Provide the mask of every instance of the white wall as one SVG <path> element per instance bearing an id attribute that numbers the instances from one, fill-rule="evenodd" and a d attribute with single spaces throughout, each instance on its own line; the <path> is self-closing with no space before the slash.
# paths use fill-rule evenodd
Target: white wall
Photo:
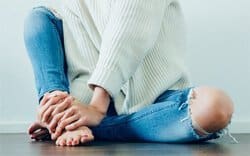
<path id="1" fill-rule="evenodd" d="M 250 19 L 250 1 L 244 0 L 214 0 L 205 1 L 191 0 L 187 1 L 183 0 L 182 3 L 188 26 L 188 61 L 193 80 L 195 84 L 207 84 L 217 86 L 226 90 L 232 97 L 235 102 L 235 106 L 236 110 L 231 128 L 232 132 L 250 132 L 250 114 L 248 113 L 250 92 L 248 88 L 250 88 Z M 37 104 L 33 77 L 32 73 L 32 69 L 24 48 L 22 36 L 22 32 L 23 20 L 28 10 L 39 1 L 29 0 L 22 1 L 16 0 L 10 0 L 8 1 L 0 1 L 0 94 L 0 132 L 25 132 L 27 125 L 35 119 L 35 112 Z"/>
<path id="2" fill-rule="evenodd" d="M 189 66 L 193 79 L 196 84 L 208 84 L 218 86 L 226 90 L 232 97 L 235 103 L 235 108 L 236 110 L 233 118 L 232 131 L 235 132 L 250 132 L 250 118 L 248 97 L 250 97 L 250 81 L 249 83 L 250 77 L 250 1 L 244 0 L 239 0 L 235 1 L 231 0 L 211 0 L 207 1 L 191 0 L 187 1 L 183 0 L 182 2 L 188 26 L 188 50 L 189 54 L 188 56 Z"/>

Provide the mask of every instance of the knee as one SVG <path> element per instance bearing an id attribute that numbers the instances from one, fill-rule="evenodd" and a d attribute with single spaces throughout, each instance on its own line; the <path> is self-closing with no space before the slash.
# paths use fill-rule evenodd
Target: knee
<path id="1" fill-rule="evenodd" d="M 37 7 L 35 8 L 34 8 L 29 12 L 24 21 L 24 36 L 25 40 L 32 38 L 30 39 L 32 39 L 36 36 L 44 32 L 44 28 L 48 23 L 51 19 L 50 18 L 50 14 L 49 10 L 44 7 Z"/>
<path id="2" fill-rule="evenodd" d="M 231 119 L 234 110 L 233 105 L 233 103 L 230 97 L 223 91 L 215 88 L 209 87 L 198 87 L 194 89 L 194 97 L 192 100 L 192 104 L 191 108 L 194 120 L 199 124 L 201 128 L 202 128 L 208 132 L 215 132 L 227 126 Z"/>

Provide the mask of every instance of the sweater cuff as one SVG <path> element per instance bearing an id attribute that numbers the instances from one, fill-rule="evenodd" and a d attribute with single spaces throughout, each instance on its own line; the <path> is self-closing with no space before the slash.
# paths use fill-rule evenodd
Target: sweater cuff
<path id="1" fill-rule="evenodd" d="M 119 92 L 123 83 L 123 80 L 122 75 L 120 72 L 120 70 L 114 66 L 113 68 L 103 67 L 99 68 L 97 67 L 92 74 L 88 82 L 89 87 L 93 90 L 94 88 L 94 86 L 99 86 L 105 89 L 109 94 L 112 98 L 116 96 Z"/>

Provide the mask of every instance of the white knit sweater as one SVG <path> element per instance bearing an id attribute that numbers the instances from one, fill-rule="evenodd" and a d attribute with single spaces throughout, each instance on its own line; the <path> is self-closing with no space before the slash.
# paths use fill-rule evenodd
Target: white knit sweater
<path id="1" fill-rule="evenodd" d="M 68 75 L 70 82 L 70 86 L 71 94 L 84 103 L 89 103 L 93 93 L 91 85 L 97 85 L 106 89 L 114 100 L 116 111 L 120 114 L 127 114 L 132 113 L 154 102 L 157 97 L 167 89 L 180 89 L 190 86 L 185 66 L 184 58 L 185 36 L 184 22 L 179 4 L 177 0 L 64 0 L 62 9 L 59 11 L 63 20 L 65 45 L 65 49 L 68 66 Z"/>

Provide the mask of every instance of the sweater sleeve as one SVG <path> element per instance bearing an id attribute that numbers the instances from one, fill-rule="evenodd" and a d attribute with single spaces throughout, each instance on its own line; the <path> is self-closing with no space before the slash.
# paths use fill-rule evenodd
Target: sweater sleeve
<path id="1" fill-rule="evenodd" d="M 95 85 L 100 86 L 110 93 L 111 98 L 118 94 L 121 88 L 136 71 L 138 67 L 142 62 L 150 48 L 152 48 L 159 34 L 163 19 L 166 6 L 167 0 L 117 0 L 113 5 L 111 11 L 111 16 L 102 37 L 102 42 L 100 50 L 99 58 L 96 66 L 88 82 L 89 87 L 93 89 Z"/>

